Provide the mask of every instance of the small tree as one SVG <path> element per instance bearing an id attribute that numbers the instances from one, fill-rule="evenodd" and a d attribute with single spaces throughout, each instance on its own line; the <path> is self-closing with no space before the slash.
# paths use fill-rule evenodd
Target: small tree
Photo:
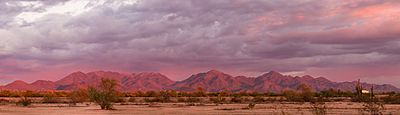
<path id="1" fill-rule="evenodd" d="M 30 96 L 32 93 L 32 91 L 27 91 L 23 92 L 20 96 L 20 100 L 15 104 L 17 105 L 24 106 L 28 106 L 32 104 L 32 100 L 29 98 L 27 97 Z"/>
<path id="2" fill-rule="evenodd" d="M 20 97 L 22 98 L 15 104 L 17 105 L 24 106 L 28 106 L 32 104 L 32 100 L 25 96 L 24 97 Z"/>
<path id="3" fill-rule="evenodd" d="M 111 110 L 114 109 L 112 105 L 112 102 L 116 101 L 118 98 L 117 93 L 118 93 L 116 89 L 117 84 L 115 80 L 104 78 L 102 78 L 98 89 L 93 87 L 89 87 L 88 91 L 90 99 L 96 103 L 100 105 L 101 109 Z"/>

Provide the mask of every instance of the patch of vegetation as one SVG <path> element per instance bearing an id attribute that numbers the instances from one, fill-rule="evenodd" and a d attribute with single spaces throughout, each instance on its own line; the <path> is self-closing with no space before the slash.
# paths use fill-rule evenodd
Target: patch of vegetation
<path id="1" fill-rule="evenodd" d="M 73 90 L 68 97 L 68 98 L 70 101 L 70 105 L 76 105 L 77 103 L 81 103 L 85 102 L 89 100 L 89 95 L 87 90 L 85 89 L 76 89 L 78 90 Z"/>
<path id="2" fill-rule="evenodd" d="M 242 103 L 244 100 L 242 97 L 236 96 L 232 98 L 231 98 L 230 102 L 233 103 Z"/>
<path id="3" fill-rule="evenodd" d="M 45 95 L 42 100 L 43 103 L 55 103 L 59 102 L 59 101 L 54 93 L 49 93 Z"/>
<path id="4" fill-rule="evenodd" d="M 115 102 L 118 98 L 117 93 L 118 93 L 116 89 L 117 84 L 115 80 L 104 78 L 102 78 L 101 81 L 100 85 L 98 89 L 93 87 L 91 87 L 88 89 L 88 93 L 91 101 L 93 101 L 99 105 L 100 105 L 101 109 L 109 110 L 113 110 L 114 109 L 112 103 L 113 102 Z"/>
<path id="5" fill-rule="evenodd" d="M 287 101 L 302 102 L 309 102 L 313 101 L 314 97 L 314 93 L 315 95 L 314 91 L 313 93 L 310 87 L 304 84 L 302 84 L 297 87 L 297 91 L 290 90 L 286 90 L 282 93 L 284 97 L 285 97 Z"/>
<path id="6" fill-rule="evenodd" d="M 32 100 L 27 97 L 23 96 L 25 97 L 21 97 L 21 98 L 16 104 L 16 105 L 21 106 L 30 106 L 32 104 Z"/>
<path id="7" fill-rule="evenodd" d="M 136 98 L 134 97 L 129 97 L 128 102 L 132 102 L 132 103 L 136 102 Z"/>
<path id="8" fill-rule="evenodd" d="M 190 103 L 194 103 L 201 102 L 201 99 L 197 97 L 188 97 L 186 100 L 186 102 Z"/>

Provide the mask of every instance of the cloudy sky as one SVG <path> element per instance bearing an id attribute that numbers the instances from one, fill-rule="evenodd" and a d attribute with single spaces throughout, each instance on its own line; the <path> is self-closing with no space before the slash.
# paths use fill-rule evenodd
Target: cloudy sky
<path id="1" fill-rule="evenodd" d="M 334 81 L 352 81 L 359 78 L 363 81 L 374 83 L 390 83 L 400 87 L 400 81 L 393 79 L 400 79 L 400 0 L 255 0 L 42 0 L 0 0 L 0 83 L 6 83 L 18 79 L 29 81 L 40 79 L 56 80 L 76 71 L 86 72 L 100 70 L 116 71 L 128 73 L 137 72 L 160 72 L 175 80 L 181 80 L 195 73 L 216 69 L 235 75 L 255 76 L 273 70 L 293 75 L 303 75 L 307 74 L 318 77 L 323 76 Z"/>

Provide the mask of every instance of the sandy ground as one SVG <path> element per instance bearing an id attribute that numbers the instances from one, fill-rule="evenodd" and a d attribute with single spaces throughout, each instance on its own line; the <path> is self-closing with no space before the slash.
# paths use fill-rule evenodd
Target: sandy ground
<path id="1" fill-rule="evenodd" d="M 4 105 L 0 105 L 0 115 L 131 115 L 135 114 L 162 115 L 203 115 L 207 114 L 214 115 L 264 115 L 307 115 L 312 114 L 309 104 L 292 104 L 288 103 L 284 104 L 279 103 L 261 104 L 257 104 L 254 109 L 250 110 L 246 109 L 242 109 L 247 107 L 247 104 L 227 104 L 216 106 L 212 104 L 208 104 L 199 106 L 187 106 L 183 103 L 159 103 L 154 105 L 126 105 L 116 104 L 114 105 L 117 110 L 100 110 L 98 105 L 93 104 L 89 105 L 81 104 L 76 107 L 69 107 L 68 104 L 34 104 L 29 107 L 22 107 L 11 104 Z M 337 114 L 356 115 L 360 114 L 359 110 L 362 106 L 361 104 L 349 102 L 332 102 L 325 105 L 328 107 L 327 112 L 329 114 Z M 384 114 L 400 115 L 400 105 L 385 105 Z"/>

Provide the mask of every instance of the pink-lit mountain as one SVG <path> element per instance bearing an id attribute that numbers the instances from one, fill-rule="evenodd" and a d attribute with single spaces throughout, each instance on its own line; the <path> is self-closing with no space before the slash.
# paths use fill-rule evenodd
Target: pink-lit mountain
<path id="1" fill-rule="evenodd" d="M 86 73 L 80 72 L 75 72 L 55 82 L 49 81 L 39 80 L 29 84 L 23 81 L 18 80 L 4 86 L 1 86 L 0 89 L 15 90 L 71 90 L 79 88 L 83 88 L 89 86 L 96 86 L 100 82 L 101 78 L 110 78 L 116 80 L 119 84 L 119 89 L 123 91 L 135 91 L 139 90 L 143 91 L 156 90 L 154 91 L 170 89 L 181 91 L 194 91 L 200 87 L 207 91 L 211 92 L 226 91 L 224 90 L 235 92 L 247 91 L 268 92 L 280 92 L 286 89 L 294 89 L 301 84 L 308 84 L 313 90 L 318 91 L 326 90 L 330 88 L 337 89 L 344 91 L 352 91 L 356 83 L 355 81 L 351 82 L 334 82 L 322 77 L 314 78 L 308 75 L 300 77 L 296 76 L 294 77 L 287 75 L 283 75 L 277 72 L 273 71 L 263 74 L 257 77 L 234 76 L 215 70 L 211 70 L 207 72 L 195 74 L 184 80 L 180 81 L 174 81 L 160 73 L 140 73 L 124 74 L 116 72 L 100 71 Z M 388 84 L 378 85 L 375 84 L 361 83 L 366 88 L 373 86 L 375 91 L 380 92 L 392 92 L 390 91 L 400 92 L 400 89 Z"/>

